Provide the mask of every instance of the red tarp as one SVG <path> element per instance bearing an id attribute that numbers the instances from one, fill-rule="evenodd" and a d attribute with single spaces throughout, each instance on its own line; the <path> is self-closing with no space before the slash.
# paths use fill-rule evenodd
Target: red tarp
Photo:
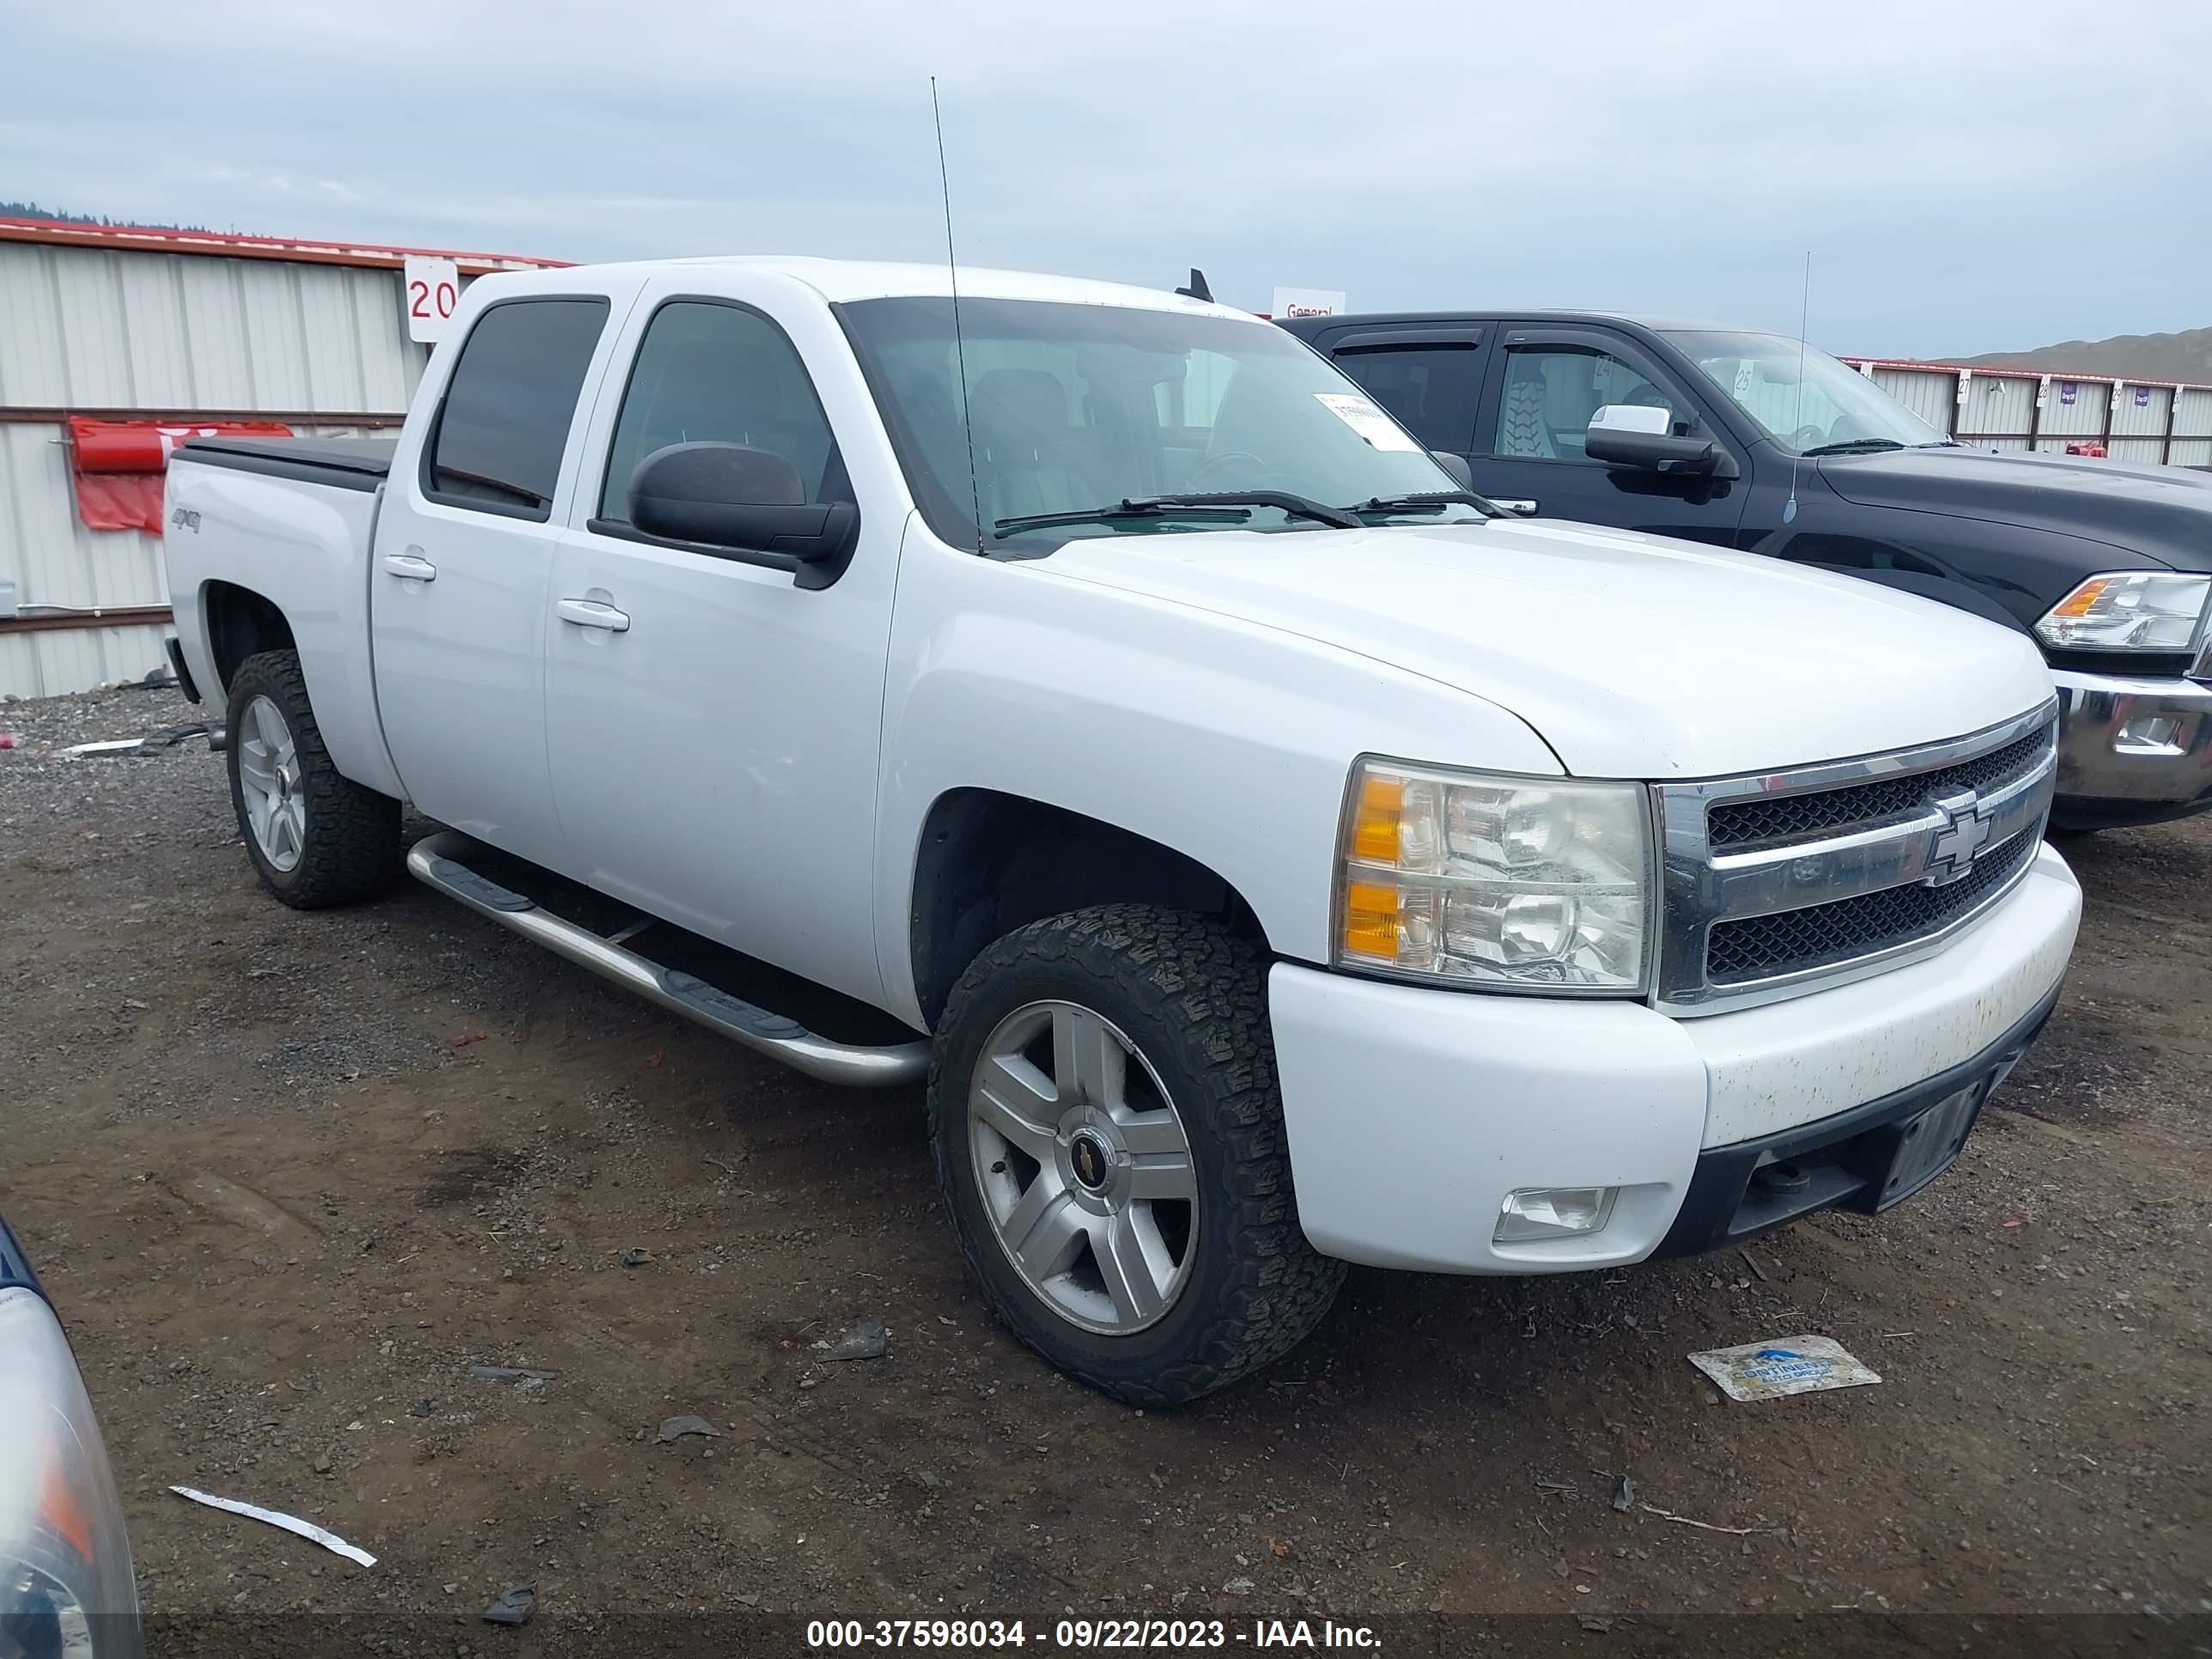
<path id="1" fill-rule="evenodd" d="M 189 438 L 218 436 L 289 437 L 290 428 L 276 422 L 166 423 L 154 421 L 109 422 L 71 416 L 71 466 L 80 519 L 88 527 L 98 530 L 137 529 L 159 537 L 162 532 L 163 477 L 169 453 Z"/>

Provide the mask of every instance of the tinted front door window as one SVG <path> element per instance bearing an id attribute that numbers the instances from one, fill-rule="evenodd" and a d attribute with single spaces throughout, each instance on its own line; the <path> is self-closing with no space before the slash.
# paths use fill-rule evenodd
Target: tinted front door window
<path id="1" fill-rule="evenodd" d="M 781 330 L 754 311 L 728 304 L 678 300 L 665 306 L 653 316 L 641 344 L 612 440 L 599 502 L 600 519 L 629 522 L 628 488 L 638 464 L 665 446 L 707 440 L 767 450 L 793 463 L 809 501 L 851 499 L 832 434 L 804 365 Z"/>
<path id="2" fill-rule="evenodd" d="M 1560 345 L 1513 349 L 1509 351 L 1494 453 L 1504 459 L 1583 460 L 1583 438 L 1597 408 L 1620 404 L 1668 410 L 1671 429 L 1686 418 L 1687 411 L 1675 409 L 1675 400 L 1634 368 L 1606 353 L 1589 348 Z"/>

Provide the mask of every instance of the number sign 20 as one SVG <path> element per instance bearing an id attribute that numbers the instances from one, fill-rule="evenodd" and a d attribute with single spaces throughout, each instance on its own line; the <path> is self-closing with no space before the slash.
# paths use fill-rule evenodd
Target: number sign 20
<path id="1" fill-rule="evenodd" d="M 429 343 L 441 338 L 457 307 L 459 295 L 459 269 L 452 259 L 410 255 L 404 258 L 403 275 L 403 307 L 410 339 Z"/>

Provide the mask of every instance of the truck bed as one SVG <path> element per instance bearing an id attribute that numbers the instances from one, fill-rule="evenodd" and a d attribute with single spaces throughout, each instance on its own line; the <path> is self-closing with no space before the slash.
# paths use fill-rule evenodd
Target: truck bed
<path id="1" fill-rule="evenodd" d="M 384 483 L 398 446 L 397 438 L 320 439 L 216 437 L 189 439 L 178 451 L 179 458 L 195 463 L 371 493 Z"/>

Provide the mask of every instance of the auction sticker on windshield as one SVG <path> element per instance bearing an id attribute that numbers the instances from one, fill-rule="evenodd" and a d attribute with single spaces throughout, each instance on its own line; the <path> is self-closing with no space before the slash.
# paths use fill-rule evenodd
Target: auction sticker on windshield
<path id="1" fill-rule="evenodd" d="M 1377 451 L 1419 452 L 1419 445 L 1368 398 L 1352 394 L 1318 392 L 1313 396 Z"/>

